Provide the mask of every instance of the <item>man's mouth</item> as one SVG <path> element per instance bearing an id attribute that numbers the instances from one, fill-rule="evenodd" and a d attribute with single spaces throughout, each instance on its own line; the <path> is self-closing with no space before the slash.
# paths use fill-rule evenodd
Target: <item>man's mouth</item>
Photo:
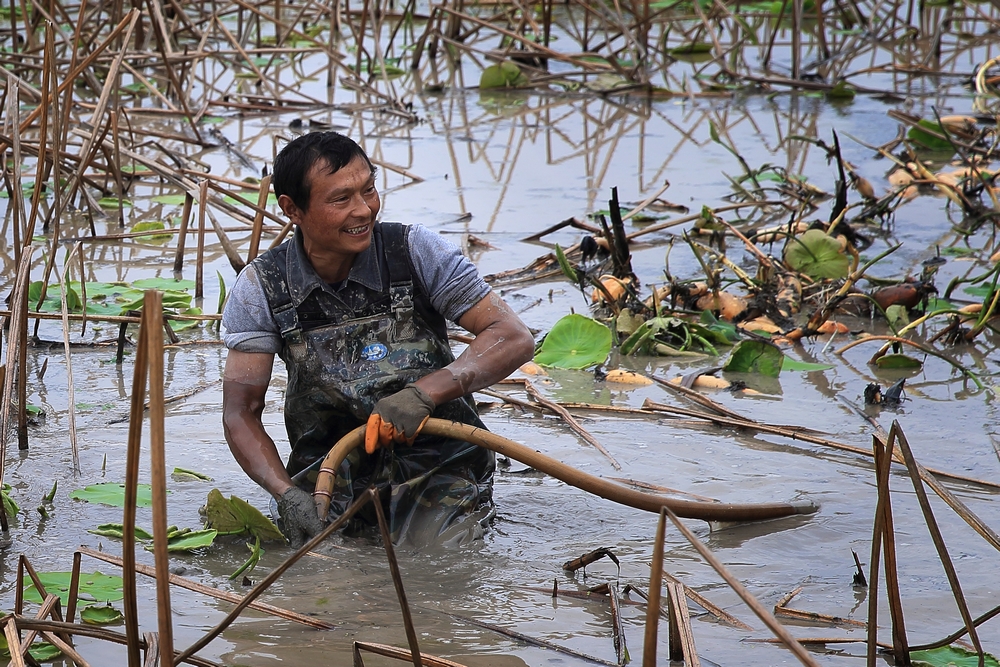
<path id="1" fill-rule="evenodd" d="M 343 229 L 345 233 L 351 235 L 361 235 L 367 232 L 370 226 L 367 224 L 355 227 Z"/>

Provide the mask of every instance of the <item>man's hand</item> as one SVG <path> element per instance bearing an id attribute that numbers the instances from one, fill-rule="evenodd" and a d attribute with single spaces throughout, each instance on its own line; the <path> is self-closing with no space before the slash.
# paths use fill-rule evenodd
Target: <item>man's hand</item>
<path id="1" fill-rule="evenodd" d="M 304 543 L 306 537 L 313 537 L 324 530 L 324 525 L 317 513 L 316 506 L 311 495 L 297 486 L 292 486 L 278 499 L 278 511 L 283 523 L 284 533 L 293 549 L 299 549 Z"/>
<path id="2" fill-rule="evenodd" d="M 390 448 L 396 443 L 412 444 L 436 406 L 434 402 L 428 394 L 414 384 L 410 384 L 398 392 L 378 401 L 367 423 L 365 438 L 365 449 L 368 454 L 373 454 L 380 446 Z"/>

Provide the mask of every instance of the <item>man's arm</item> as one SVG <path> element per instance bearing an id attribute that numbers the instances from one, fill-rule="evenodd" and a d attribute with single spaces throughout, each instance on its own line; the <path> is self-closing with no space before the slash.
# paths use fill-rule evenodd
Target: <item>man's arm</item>
<path id="1" fill-rule="evenodd" d="M 505 302 L 491 291 L 458 319 L 458 324 L 473 334 L 475 338 L 455 362 L 418 380 L 414 384 L 427 394 L 437 406 L 448 401 L 489 386 L 504 378 L 532 358 L 534 347 L 533 337 L 528 328 Z"/>
<path id="2" fill-rule="evenodd" d="M 225 436 L 235 458 L 244 471 L 257 483 L 278 499 L 293 485 L 286 471 L 273 441 L 264 429 L 261 418 L 265 403 L 265 396 L 272 370 L 274 355 L 267 353 L 249 353 L 229 350 L 226 362 L 223 385 L 223 420 Z"/>

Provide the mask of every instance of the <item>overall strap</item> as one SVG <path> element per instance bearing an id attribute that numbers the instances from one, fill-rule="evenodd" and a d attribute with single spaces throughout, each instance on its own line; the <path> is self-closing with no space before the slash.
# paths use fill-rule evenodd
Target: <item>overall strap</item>
<path id="1" fill-rule="evenodd" d="M 408 241 L 409 227 L 399 223 L 380 223 L 383 243 L 384 260 L 389 272 L 389 290 L 391 311 L 397 322 L 401 325 L 406 325 L 412 322 L 414 311 L 414 288 L 410 267 Z"/>
<path id="2" fill-rule="evenodd" d="M 254 260 L 254 266 L 261 281 L 273 317 L 283 339 L 290 346 L 303 344 L 302 330 L 297 311 L 292 301 L 285 274 L 274 254 L 269 252 L 262 255 Z"/>

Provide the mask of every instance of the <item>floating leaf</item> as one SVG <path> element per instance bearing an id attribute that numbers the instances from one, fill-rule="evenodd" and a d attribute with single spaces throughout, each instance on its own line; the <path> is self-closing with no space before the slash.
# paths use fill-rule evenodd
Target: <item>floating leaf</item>
<path id="1" fill-rule="evenodd" d="M 953 148 L 950 142 L 926 131 L 930 130 L 944 136 L 945 132 L 937 121 L 925 119 L 921 119 L 916 126 L 911 127 L 907 133 L 907 138 L 913 142 L 925 148 L 936 151 L 952 151 Z"/>
<path id="2" fill-rule="evenodd" d="M 603 363 L 611 349 L 612 339 L 610 328 L 590 318 L 577 314 L 570 314 L 557 321 L 545 338 L 534 360 L 540 365 L 571 369 L 581 369 Z"/>
<path id="3" fill-rule="evenodd" d="M 498 89 L 523 86 L 528 85 L 529 81 L 516 64 L 510 61 L 505 61 L 498 64 L 490 66 L 484 69 L 481 75 L 479 87 L 482 89 Z"/>
<path id="4" fill-rule="evenodd" d="M 206 525 L 216 530 L 222 535 L 235 535 L 248 534 L 259 538 L 263 541 L 276 540 L 283 541 L 284 537 L 275 525 L 257 509 L 242 499 L 232 495 L 227 501 L 218 489 L 213 489 L 208 495 L 206 506 Z"/>
<path id="5" fill-rule="evenodd" d="M 904 354 L 887 354 L 877 359 L 875 363 L 879 368 L 888 369 L 918 369 L 922 367 L 922 362 L 919 360 Z"/>
<path id="6" fill-rule="evenodd" d="M 669 55 L 681 55 L 704 54 L 710 53 L 714 46 L 710 43 L 698 42 L 690 42 L 668 50 Z"/>
<path id="7" fill-rule="evenodd" d="M 109 606 L 98 606 L 94 605 L 85 608 L 81 611 L 80 616 L 81 620 L 85 623 L 93 625 L 108 625 L 120 622 L 123 618 L 123 614 L 116 608 Z"/>
<path id="8" fill-rule="evenodd" d="M 88 530 L 87 532 L 98 535 L 123 539 L 124 526 L 120 523 L 109 523 L 100 525 L 95 529 Z M 137 525 L 134 529 L 135 537 L 140 540 L 152 540 L 154 536 Z"/>
<path id="9" fill-rule="evenodd" d="M 158 203 L 177 206 L 185 204 L 186 198 L 186 194 L 167 194 L 165 195 L 160 195 L 152 197 L 152 201 Z"/>
<path id="10" fill-rule="evenodd" d="M 186 468 L 175 467 L 172 473 L 172 477 L 176 479 L 194 479 L 200 481 L 206 481 L 210 482 L 214 480 L 209 476 L 192 470 L 184 469 Z"/>
<path id="11" fill-rule="evenodd" d="M 143 221 L 135 224 L 130 231 L 134 233 L 150 231 L 160 231 L 166 229 L 166 225 L 161 221 Z M 172 234 L 152 234 L 136 237 L 144 240 L 164 240 L 172 238 Z"/>
<path id="12" fill-rule="evenodd" d="M 956 646 L 945 646 L 934 649 L 922 651 L 914 651 L 910 653 L 910 657 L 915 667 L 979 667 L 978 653 Z M 993 655 L 985 653 L 985 667 L 1000 667 L 1000 663 Z"/>
<path id="13" fill-rule="evenodd" d="M 930 296 L 927 300 L 926 311 L 924 312 L 930 313 L 942 310 L 953 310 L 957 309 L 957 306 L 949 301 L 938 297 Z"/>
<path id="14" fill-rule="evenodd" d="M 195 289 L 195 282 L 191 280 L 156 277 L 153 278 L 146 278 L 137 280 L 132 283 L 132 287 L 139 290 L 146 290 L 153 289 L 167 291 L 181 291 Z"/>
<path id="15" fill-rule="evenodd" d="M 843 80 L 841 80 L 836 83 L 832 89 L 826 91 L 826 96 L 831 99 L 840 100 L 848 100 L 853 99 L 856 95 L 855 89 Z"/>
<path id="16" fill-rule="evenodd" d="M 82 489 L 73 490 L 70 494 L 71 498 L 88 502 L 104 504 L 115 507 L 125 507 L 125 485 L 111 482 L 90 485 Z M 150 507 L 152 503 L 152 494 L 150 484 L 138 484 L 136 504 L 140 507 Z"/>
<path id="17" fill-rule="evenodd" d="M 110 209 L 115 209 L 119 208 L 119 205 L 126 207 L 132 206 L 132 203 L 127 199 L 116 197 L 104 197 L 98 200 L 99 207 Z"/>
<path id="18" fill-rule="evenodd" d="M 188 552 L 207 547 L 211 545 L 218 534 L 218 530 L 210 529 L 195 531 L 188 529 L 182 529 L 169 536 L 167 548 L 167 552 Z M 152 545 L 147 545 L 147 550 L 152 550 Z"/>
<path id="19" fill-rule="evenodd" d="M 993 288 L 992 284 L 982 284 L 980 285 L 970 286 L 963 288 L 963 292 L 972 296 L 984 298 L 990 297 L 993 292 Z"/>
<path id="20" fill-rule="evenodd" d="M 91 574 L 81 573 L 79 583 L 79 594 L 84 605 L 96 602 L 103 603 L 123 599 L 123 581 L 121 577 L 95 572 Z M 47 593 L 59 596 L 62 604 L 67 605 L 72 572 L 38 572 L 37 575 Z M 25 576 L 23 581 L 24 599 L 41 605 L 42 599 L 29 577 Z"/>
<path id="21" fill-rule="evenodd" d="M 49 662 L 54 660 L 62 654 L 61 650 L 49 643 L 45 642 L 34 643 L 29 647 L 28 652 L 37 662 Z M 9 647 L 5 636 L 0 632 L 0 656 L 6 658 L 10 657 Z"/>
<path id="22" fill-rule="evenodd" d="M 801 272 L 815 279 L 837 279 L 847 277 L 849 270 L 849 259 L 843 252 L 839 242 L 819 229 L 810 229 L 800 236 L 792 237 L 785 249 L 784 260 L 793 270 Z"/>
<path id="23" fill-rule="evenodd" d="M 735 346 L 722 369 L 728 372 L 740 372 L 757 373 L 770 377 L 778 377 L 783 365 L 785 356 L 777 346 L 769 342 L 757 340 L 744 340 Z"/>
<path id="24" fill-rule="evenodd" d="M 794 359 L 785 355 L 782 361 L 781 370 L 792 371 L 822 371 L 834 368 L 832 364 L 810 363 Z"/>

